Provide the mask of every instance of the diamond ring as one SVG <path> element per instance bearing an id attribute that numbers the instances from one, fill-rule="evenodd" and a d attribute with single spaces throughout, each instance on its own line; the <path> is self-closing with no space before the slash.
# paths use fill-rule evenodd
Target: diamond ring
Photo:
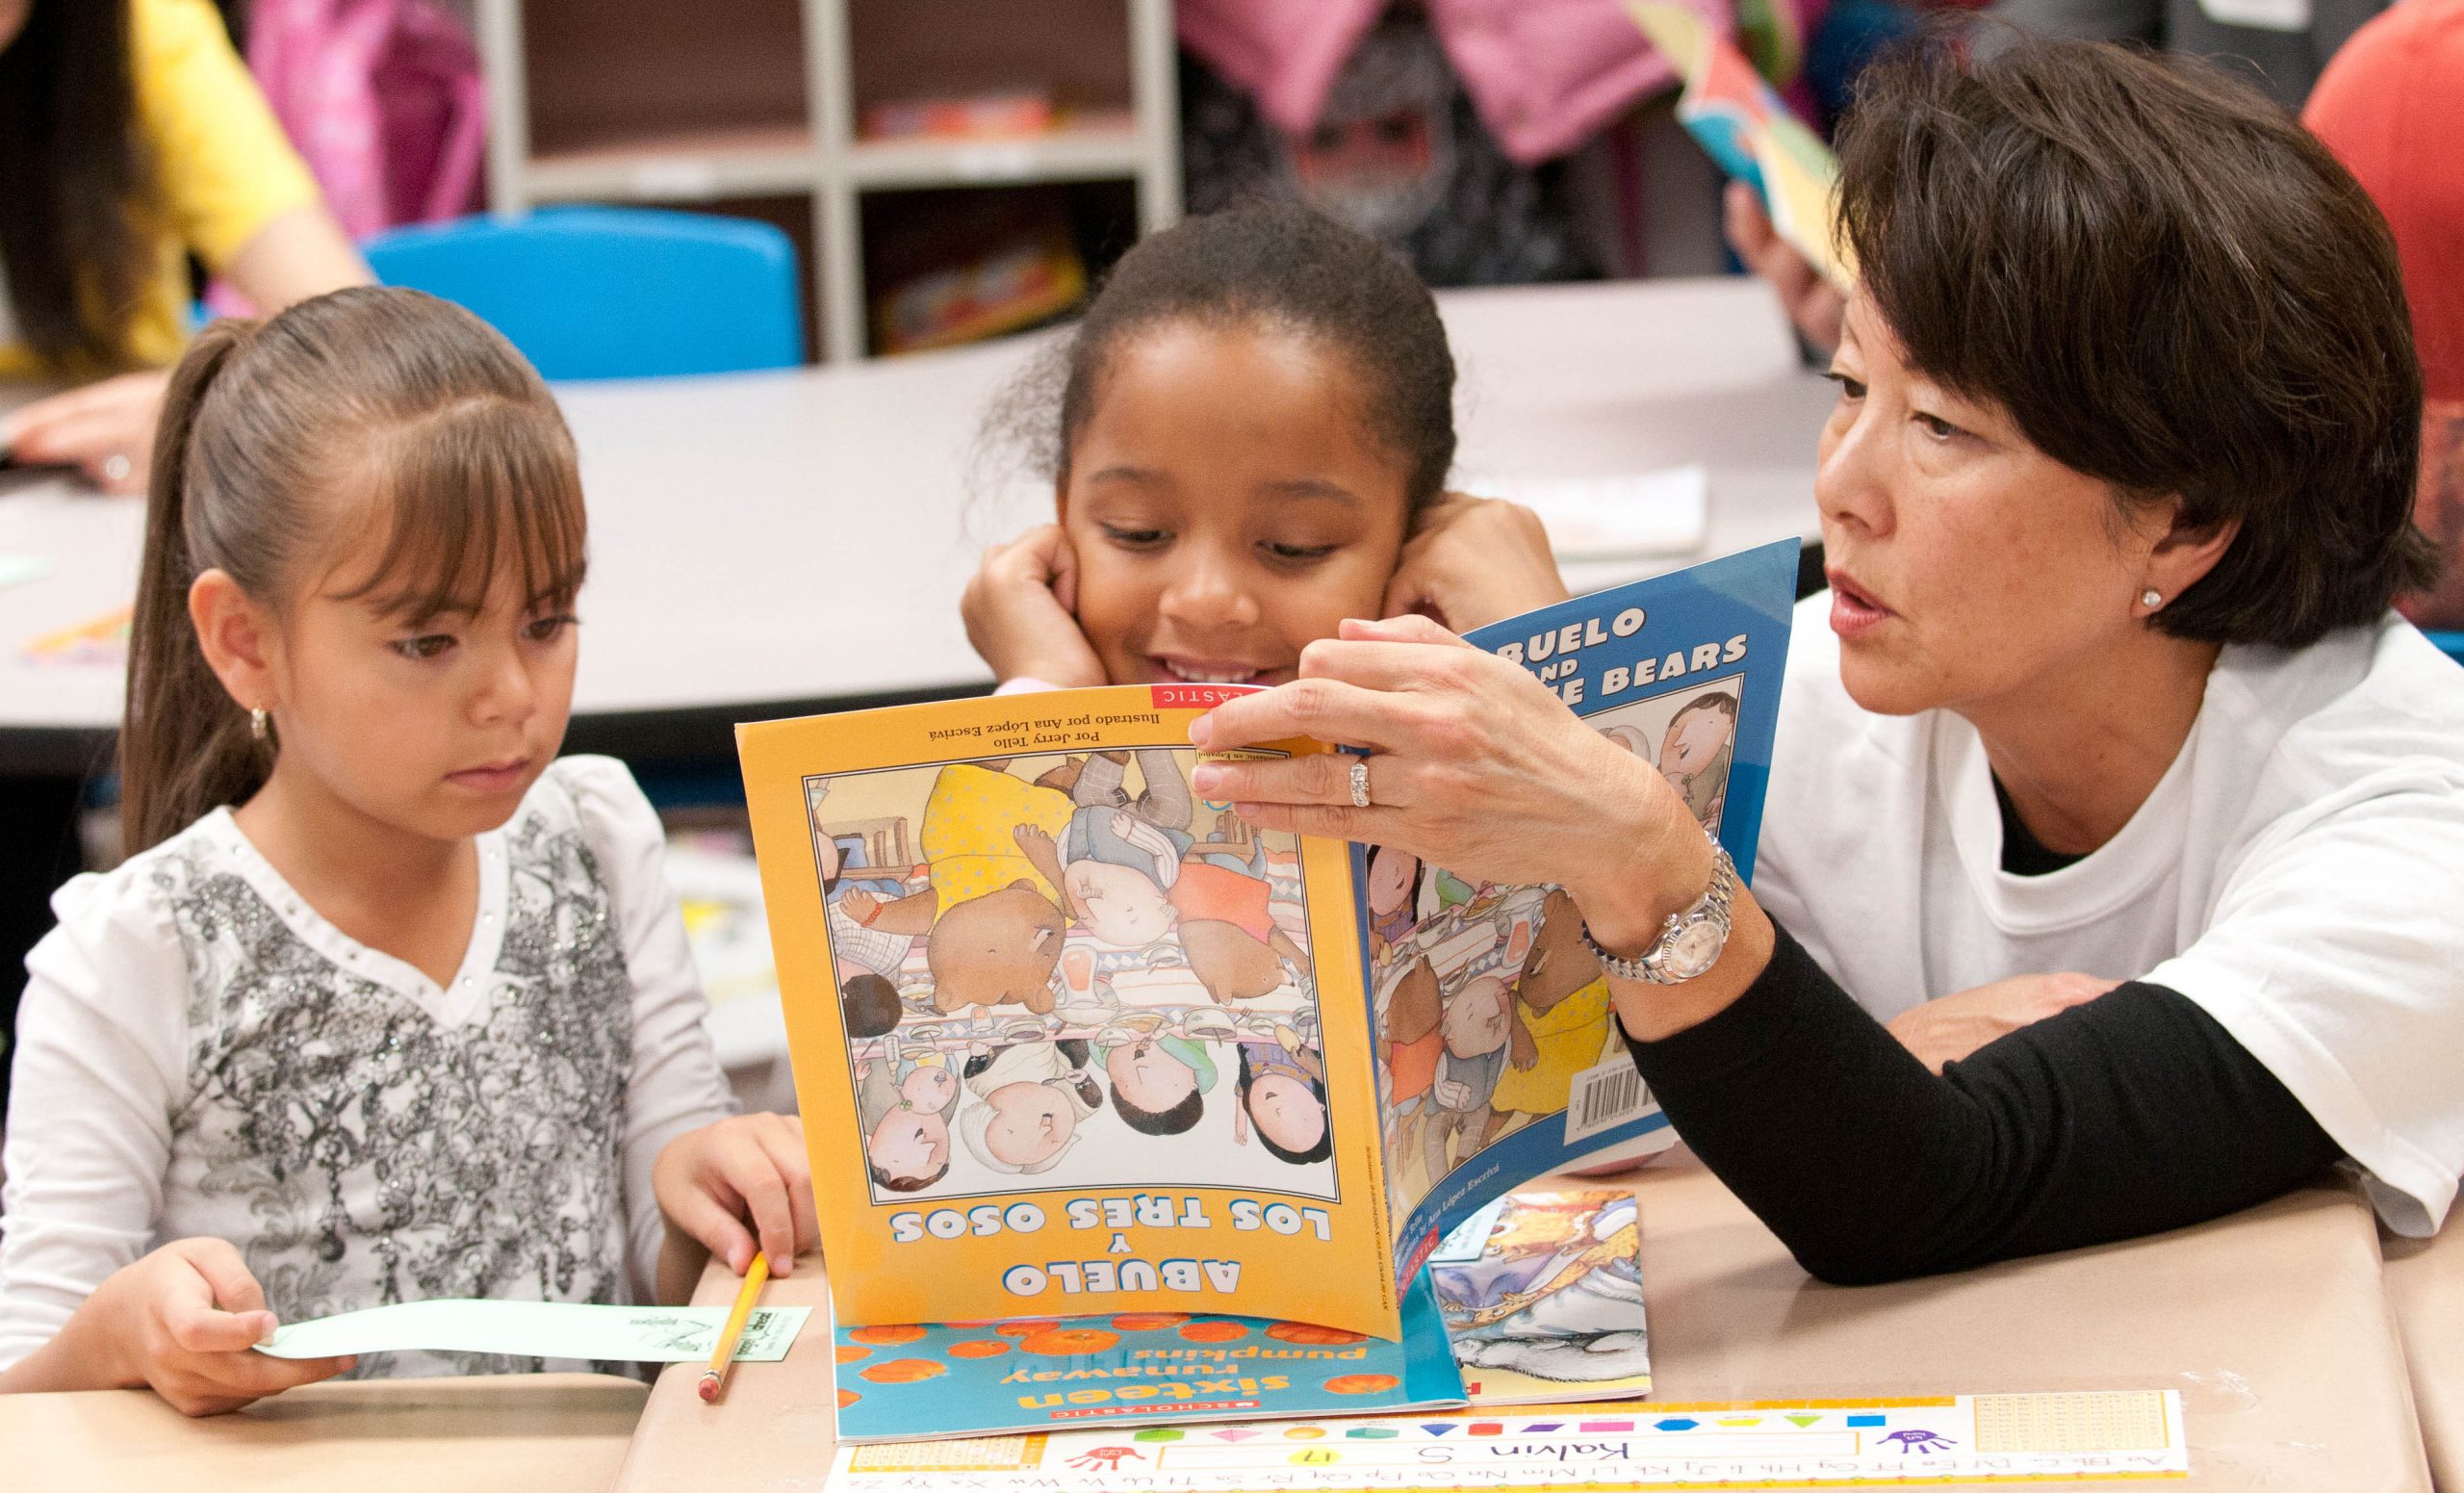
<path id="1" fill-rule="evenodd" d="M 1361 810 L 1373 806 L 1368 782 L 1369 765 L 1366 758 L 1353 759 L 1349 769 L 1349 784 L 1352 806 Z"/>

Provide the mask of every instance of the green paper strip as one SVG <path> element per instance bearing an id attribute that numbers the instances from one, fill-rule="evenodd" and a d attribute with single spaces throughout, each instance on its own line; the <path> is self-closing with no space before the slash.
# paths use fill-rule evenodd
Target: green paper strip
<path id="1" fill-rule="evenodd" d="M 461 1351 L 599 1361 L 683 1362 L 708 1358 L 729 1314 L 729 1307 L 644 1307 L 475 1300 L 429 1300 L 376 1307 L 285 1325 L 257 1351 L 276 1357 L 295 1359 L 399 1351 Z M 741 1361 L 774 1362 L 783 1359 L 811 1312 L 809 1307 L 762 1307 L 752 1312 L 734 1356 Z"/>

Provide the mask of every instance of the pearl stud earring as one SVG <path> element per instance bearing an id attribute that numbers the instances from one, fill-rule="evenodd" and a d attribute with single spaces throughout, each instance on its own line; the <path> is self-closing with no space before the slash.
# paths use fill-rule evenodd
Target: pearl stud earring
<path id="1" fill-rule="evenodd" d="M 2152 610 L 2161 606 L 2163 600 L 2161 593 L 2154 588 L 2143 590 L 2140 598 L 2142 605 Z"/>

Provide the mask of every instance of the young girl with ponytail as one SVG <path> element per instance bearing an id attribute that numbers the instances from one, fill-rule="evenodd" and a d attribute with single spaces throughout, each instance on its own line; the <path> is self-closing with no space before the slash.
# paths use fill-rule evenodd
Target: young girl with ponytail
<path id="1" fill-rule="evenodd" d="M 205 1414 L 354 1367 L 347 1358 L 288 1363 L 249 1351 L 278 1322 L 416 1299 L 466 1297 L 612 1302 L 685 1297 L 708 1249 L 741 1272 L 759 1247 L 782 1273 L 814 1234 L 801 1130 L 783 1116 L 732 1117 L 678 912 L 663 884 L 658 821 L 620 763 L 555 756 L 568 718 L 586 529 L 573 445 L 549 392 L 509 345 L 467 313 L 411 291 L 355 288 L 205 332 L 175 372 L 156 453 L 121 745 L 127 862 L 61 889 L 57 928 L 31 955 L 6 1148 L 5 1235 L 0 1237 L 0 1391 L 150 1385 L 183 1411 Z M 395 1353 L 370 1371 L 399 1374 L 537 1367 L 537 1362 Z"/>

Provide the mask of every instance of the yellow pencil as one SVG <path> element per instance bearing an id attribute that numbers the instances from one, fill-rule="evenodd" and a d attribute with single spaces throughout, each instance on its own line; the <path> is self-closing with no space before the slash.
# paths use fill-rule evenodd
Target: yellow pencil
<path id="1" fill-rule="evenodd" d="M 729 1366 L 737 1349 L 745 1326 L 768 1273 L 766 1254 L 757 1249 L 740 1288 L 732 1308 L 715 1344 L 708 1367 L 699 1380 L 699 1395 L 706 1403 L 715 1403 Z"/>

